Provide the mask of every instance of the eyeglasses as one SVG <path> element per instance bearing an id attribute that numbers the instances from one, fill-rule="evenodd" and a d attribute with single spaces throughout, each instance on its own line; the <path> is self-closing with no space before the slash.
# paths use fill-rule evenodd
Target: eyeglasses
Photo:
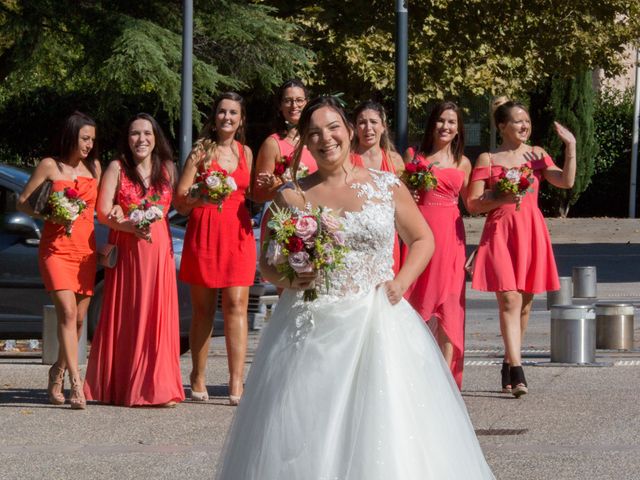
<path id="1" fill-rule="evenodd" d="M 295 103 L 296 106 L 302 106 L 307 103 L 307 99 L 305 98 L 300 97 L 296 98 L 287 97 L 287 98 L 282 99 L 282 104 L 286 105 L 287 106 L 291 106 Z"/>

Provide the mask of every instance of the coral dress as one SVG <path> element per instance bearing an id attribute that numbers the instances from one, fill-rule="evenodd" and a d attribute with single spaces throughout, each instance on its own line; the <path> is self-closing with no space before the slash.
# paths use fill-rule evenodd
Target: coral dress
<path id="1" fill-rule="evenodd" d="M 62 191 L 66 188 L 72 188 L 77 189 L 79 196 L 88 204 L 73 224 L 72 233 L 70 237 L 65 236 L 65 227 L 56 223 L 46 222 L 39 246 L 39 265 L 46 291 L 67 290 L 84 295 L 92 295 L 94 287 L 97 261 L 94 228 L 94 216 L 97 193 L 98 181 L 91 177 L 77 177 L 77 180 L 57 180 L 53 182 L 52 192 Z"/>
<path id="2" fill-rule="evenodd" d="M 464 172 L 456 168 L 436 168 L 432 170 L 437 179 L 436 189 L 421 193 L 418 206 L 434 235 L 435 250 L 429 263 L 424 271 L 405 293 L 405 297 L 426 322 L 434 316 L 438 322 L 431 326 L 436 330 L 441 327 L 454 348 L 451 371 L 458 386 L 461 389 L 464 361 L 465 309 L 465 234 L 463 221 L 458 206 L 458 198 L 464 182 Z M 407 249 L 403 246 L 403 255 L 407 255 Z M 421 162 L 425 162 L 424 157 L 417 157 Z"/>
<path id="3" fill-rule="evenodd" d="M 269 136 L 274 139 L 277 143 L 279 147 L 281 158 L 289 157 L 293 155 L 296 147 L 295 147 L 288 142 L 277 133 L 275 133 Z M 301 159 L 301 163 L 308 167 L 309 171 L 308 173 L 311 174 L 317 170 L 317 165 L 314 158 L 309 151 L 305 146 L 302 151 Z"/>
<path id="4" fill-rule="evenodd" d="M 249 212 L 245 205 L 245 193 L 249 186 L 250 178 L 243 147 L 240 143 L 236 143 L 239 154 L 238 167 L 230 176 L 234 178 L 238 188 L 223 202 L 221 212 L 215 204 L 207 204 L 193 209 L 190 214 L 185 237 L 179 278 L 186 283 L 212 288 L 223 288 L 237 286 L 251 286 L 254 282 L 256 267 L 256 246 Z M 223 170 L 213 160 L 208 170 Z"/>
<path id="5" fill-rule="evenodd" d="M 518 211 L 515 204 L 507 204 L 490 211 L 487 217 L 476 256 L 472 288 L 483 291 L 520 291 L 534 294 L 559 289 L 558 274 L 550 239 L 543 215 L 538 207 L 538 192 L 544 169 L 555 164 L 549 156 L 540 159 L 523 163 L 531 168 L 534 172 L 533 192 L 526 193 L 523 197 Z M 504 167 L 494 164 L 491 168 L 491 180 L 489 173 L 489 166 L 477 167 L 473 170 L 471 181 L 484 180 L 488 189 L 497 180 Z"/>
<path id="6" fill-rule="evenodd" d="M 393 267 L 393 271 L 397 274 L 401 266 L 401 251 L 397 233 L 394 244 L 393 255 L 394 262 Z M 393 164 L 384 150 L 382 150 L 382 162 L 379 170 L 382 171 L 391 173 L 395 175 L 396 174 L 396 170 Z M 365 167 L 361 155 L 356 153 L 352 153 L 351 159 L 354 166 Z"/>
<path id="7" fill-rule="evenodd" d="M 106 270 L 103 302 L 100 319 L 92 341 L 84 388 L 87 399 L 109 404 L 128 406 L 158 405 L 173 401 L 178 402 L 184 400 L 179 357 L 179 318 L 175 264 L 169 225 L 166 219 L 151 223 L 151 243 L 122 231 L 110 231 L 109 243 L 116 243 L 118 250 L 116 267 Z M 126 211 L 131 203 L 139 204 L 142 198 L 140 189 L 121 171 L 117 202 Z M 158 204 L 163 206 L 163 212 L 168 212 L 173 190 L 168 186 L 159 192 L 149 188 L 146 198 L 157 192 L 161 197 Z"/>

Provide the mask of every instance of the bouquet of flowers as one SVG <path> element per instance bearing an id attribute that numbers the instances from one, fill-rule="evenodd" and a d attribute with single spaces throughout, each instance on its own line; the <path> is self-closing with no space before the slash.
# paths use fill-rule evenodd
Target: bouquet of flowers
<path id="1" fill-rule="evenodd" d="M 151 224 L 162 219 L 163 217 L 163 206 L 157 203 L 160 199 L 160 195 L 154 194 L 147 198 L 142 200 L 140 204 L 130 204 L 128 210 L 129 220 L 140 230 L 148 230 Z M 147 240 L 151 243 L 151 239 L 149 236 Z"/>
<path id="2" fill-rule="evenodd" d="M 237 190 L 237 185 L 234 179 L 224 170 L 215 170 L 205 173 L 199 173 L 196 178 L 196 183 L 190 188 L 190 196 L 200 198 L 208 202 L 218 205 L 218 211 L 222 211 L 222 204 L 227 197 L 233 192 Z"/>
<path id="3" fill-rule="evenodd" d="M 503 167 L 503 169 L 499 176 L 499 178 L 495 185 L 496 191 L 501 194 L 506 194 L 511 193 L 519 195 L 524 195 L 525 193 L 533 191 L 532 185 L 534 181 L 533 173 L 532 169 L 525 165 L 508 169 Z M 520 210 L 520 205 L 519 202 L 516 206 L 516 210 Z"/>
<path id="4" fill-rule="evenodd" d="M 283 182 L 287 182 L 292 181 L 292 174 L 291 169 L 293 161 L 293 154 L 283 157 L 278 161 L 276 162 L 274 170 L 274 175 L 281 178 Z M 309 170 L 307 166 L 302 163 L 298 165 L 297 175 L 297 179 L 305 177 L 309 174 Z"/>
<path id="5" fill-rule="evenodd" d="M 401 179 L 410 189 L 420 191 L 428 191 L 436 188 L 437 184 L 437 179 L 432 171 L 435 163 L 426 164 L 423 162 L 413 160 L 405 165 L 405 170 L 402 174 Z"/>
<path id="6" fill-rule="evenodd" d="M 286 278 L 292 281 L 298 273 L 318 271 L 324 278 L 327 291 L 330 286 L 328 273 L 344 267 L 344 257 L 346 252 L 345 239 L 343 223 L 327 209 L 319 207 L 305 213 L 294 213 L 290 208 L 280 208 L 273 203 L 270 209 L 272 216 L 267 225 L 272 233 L 265 242 L 267 262 Z M 317 286 L 304 292 L 304 301 L 314 301 L 318 296 Z"/>
<path id="7" fill-rule="evenodd" d="M 73 223 L 87 206 L 86 202 L 79 197 L 78 191 L 71 187 L 67 187 L 62 191 L 58 191 L 54 192 L 50 195 L 45 213 L 45 218 L 65 226 L 65 233 L 67 237 L 71 237 Z"/>

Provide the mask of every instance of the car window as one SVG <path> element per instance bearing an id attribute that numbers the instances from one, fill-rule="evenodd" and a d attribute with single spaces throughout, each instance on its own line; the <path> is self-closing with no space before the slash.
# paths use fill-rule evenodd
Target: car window
<path id="1" fill-rule="evenodd" d="M 0 214 L 12 213 L 17 211 L 17 202 L 18 194 L 13 190 L 3 186 L 0 186 Z"/>

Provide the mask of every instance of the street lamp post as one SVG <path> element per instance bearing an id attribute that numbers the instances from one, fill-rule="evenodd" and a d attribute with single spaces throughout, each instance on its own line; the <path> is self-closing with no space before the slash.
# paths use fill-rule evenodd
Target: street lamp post
<path id="1" fill-rule="evenodd" d="M 395 67 L 396 79 L 395 132 L 396 142 L 396 147 L 401 154 L 406 150 L 408 143 L 407 124 L 408 126 L 408 16 L 408 0 L 396 0 L 396 63 Z"/>
<path id="2" fill-rule="evenodd" d="M 640 47 L 637 47 L 636 52 L 635 85 L 634 118 L 633 116 L 632 153 L 630 179 L 629 204 L 629 218 L 636 218 L 636 200 L 637 178 L 638 151 L 639 135 L 640 107 Z"/>
<path id="3" fill-rule="evenodd" d="M 182 168 L 190 151 L 192 143 L 192 101 L 193 94 L 192 90 L 193 76 L 193 0 L 183 0 L 183 27 L 182 50 L 181 102 L 180 142 L 179 143 L 180 167 Z"/>

